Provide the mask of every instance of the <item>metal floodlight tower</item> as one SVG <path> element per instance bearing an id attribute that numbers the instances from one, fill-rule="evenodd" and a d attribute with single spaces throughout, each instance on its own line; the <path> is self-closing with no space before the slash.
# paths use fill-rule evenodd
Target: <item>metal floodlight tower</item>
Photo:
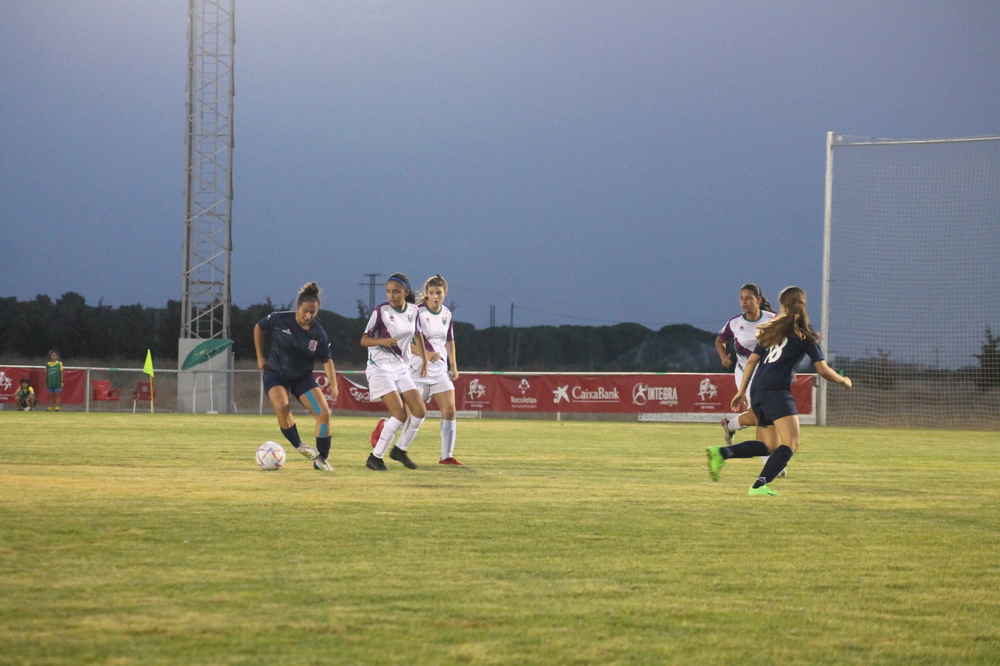
<path id="1" fill-rule="evenodd" d="M 364 274 L 370 280 L 366 283 L 360 283 L 359 286 L 369 286 L 369 305 L 368 309 L 369 313 L 373 312 L 374 310 L 376 299 L 376 288 L 381 285 L 375 281 L 383 274 Z"/>
<path id="2" fill-rule="evenodd" d="M 181 320 L 181 338 L 230 338 L 231 262 L 232 239 L 231 218 L 233 191 L 232 168 L 234 143 L 233 122 L 234 76 L 233 69 L 235 36 L 234 15 L 235 0 L 189 0 L 188 51 L 185 217 L 183 293 Z"/>

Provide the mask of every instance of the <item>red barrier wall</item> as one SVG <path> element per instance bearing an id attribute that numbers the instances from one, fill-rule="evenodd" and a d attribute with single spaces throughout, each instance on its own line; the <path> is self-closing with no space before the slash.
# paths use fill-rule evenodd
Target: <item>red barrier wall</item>
<path id="1" fill-rule="evenodd" d="M 48 404 L 48 392 L 46 388 L 46 373 L 44 368 L 19 368 L 0 366 L 0 403 L 13 403 L 15 394 L 22 378 L 30 379 L 39 404 Z M 64 384 L 61 399 L 61 404 L 84 404 L 86 395 L 86 370 L 78 370 L 64 369 L 63 374 Z"/>
<path id="2" fill-rule="evenodd" d="M 532 412 L 705 414 L 720 415 L 733 413 L 728 404 L 737 391 L 731 374 L 688 374 L 572 375 L 550 374 L 526 376 L 471 373 L 461 376 L 455 383 L 458 410 L 528 413 Z M 336 402 L 329 401 L 333 409 L 380 412 L 385 411 L 381 401 L 370 402 L 366 385 L 344 375 L 338 375 L 340 395 Z M 797 375 L 791 387 L 800 416 L 813 413 L 813 375 Z M 329 398 L 325 375 L 317 372 L 316 379 Z"/>

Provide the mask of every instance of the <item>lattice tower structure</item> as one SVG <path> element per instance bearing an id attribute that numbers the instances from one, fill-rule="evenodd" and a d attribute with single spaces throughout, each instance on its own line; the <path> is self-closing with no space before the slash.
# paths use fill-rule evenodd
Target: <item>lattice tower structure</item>
<path id="1" fill-rule="evenodd" d="M 234 94 L 235 0 L 189 0 L 187 110 L 184 257 L 181 338 L 230 338 L 230 327 L 233 176 L 232 172 L 234 140 L 233 127 Z"/>

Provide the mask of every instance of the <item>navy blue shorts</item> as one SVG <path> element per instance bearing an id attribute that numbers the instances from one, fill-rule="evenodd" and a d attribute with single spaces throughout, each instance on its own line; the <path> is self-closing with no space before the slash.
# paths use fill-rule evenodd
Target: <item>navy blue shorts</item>
<path id="1" fill-rule="evenodd" d="M 787 389 L 778 389 L 776 390 L 763 390 L 756 393 L 753 397 L 752 409 L 757 420 L 757 425 L 761 427 L 773 426 L 775 421 L 786 416 L 797 415 L 797 409 L 791 391 Z"/>
<path id="2" fill-rule="evenodd" d="M 290 379 L 279 374 L 270 372 L 265 370 L 263 374 L 263 384 L 266 395 L 274 387 L 279 386 L 285 388 L 297 399 L 299 398 L 318 386 L 312 374 L 302 377 Z"/>

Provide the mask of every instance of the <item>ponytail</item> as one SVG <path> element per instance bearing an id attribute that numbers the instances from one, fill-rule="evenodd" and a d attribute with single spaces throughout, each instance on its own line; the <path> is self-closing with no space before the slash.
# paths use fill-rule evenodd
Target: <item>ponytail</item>
<path id="1" fill-rule="evenodd" d="M 741 287 L 740 291 L 746 290 L 751 292 L 755 298 L 760 299 L 760 309 L 766 311 L 774 313 L 773 307 L 772 306 L 763 294 L 759 286 L 753 283 L 747 283 Z"/>
<path id="2" fill-rule="evenodd" d="M 792 335 L 812 343 L 817 343 L 820 337 L 811 327 L 806 309 L 806 294 L 800 287 L 788 287 L 782 291 L 779 297 L 779 302 L 786 312 L 758 328 L 757 341 L 762 347 L 771 348 Z"/>
<path id="3" fill-rule="evenodd" d="M 413 304 L 415 303 L 415 298 L 409 281 L 406 275 L 402 273 L 395 273 L 387 279 L 391 281 L 396 281 L 403 285 L 407 292 L 405 298 L 405 302 Z"/>
<path id="4" fill-rule="evenodd" d="M 318 304 L 320 303 L 320 289 L 316 282 L 309 282 L 301 288 L 296 301 L 296 308 L 306 302 L 314 302 Z"/>

